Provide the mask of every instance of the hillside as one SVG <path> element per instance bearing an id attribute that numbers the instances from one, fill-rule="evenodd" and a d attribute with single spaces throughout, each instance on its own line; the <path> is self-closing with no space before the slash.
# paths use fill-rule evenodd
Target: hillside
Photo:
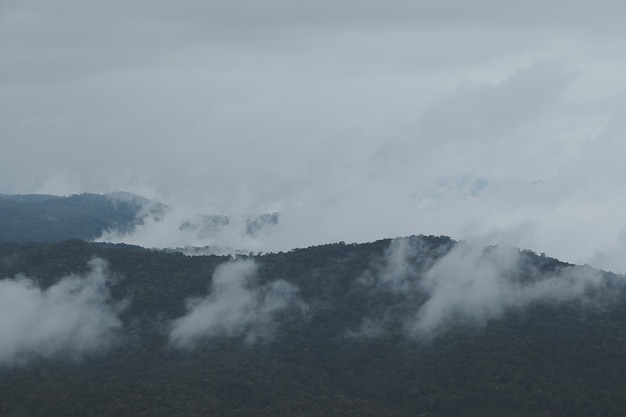
<path id="1" fill-rule="evenodd" d="M 565 263 L 529 252 L 495 247 L 479 248 L 444 237 L 414 237 L 361 244 L 333 244 L 253 257 L 189 256 L 151 251 L 134 246 L 87 243 L 75 240 L 46 244 L 0 243 L 0 332 L 0 414 L 15 416 L 395 416 L 619 416 L 626 405 L 626 304 L 623 277 Z"/>
<path id="2" fill-rule="evenodd" d="M 193 242 L 201 246 L 180 248 L 190 253 L 236 253 L 245 251 L 245 248 L 230 248 L 215 243 L 215 237 L 220 234 L 254 238 L 272 229 L 279 221 L 279 213 L 266 213 L 236 216 L 198 213 L 175 213 L 175 208 L 159 202 L 125 192 L 117 192 L 106 194 L 83 193 L 64 197 L 59 196 L 34 194 L 18 195 L 0 195 L 0 242 L 52 242 L 73 239 L 92 241 L 100 238 L 106 241 L 123 242 L 139 229 L 145 233 L 156 229 L 159 236 L 168 235 L 179 243 Z M 157 238 L 152 244 L 161 244 Z"/>
<path id="3" fill-rule="evenodd" d="M 92 240 L 98 238 L 104 231 L 115 230 L 123 233 L 131 231 L 149 214 L 156 215 L 164 210 L 164 205 L 127 193 L 114 193 L 105 195 L 85 193 L 65 197 L 46 195 L 0 195 L 0 241 L 19 241 L 23 242 L 56 241 L 71 239 Z"/>

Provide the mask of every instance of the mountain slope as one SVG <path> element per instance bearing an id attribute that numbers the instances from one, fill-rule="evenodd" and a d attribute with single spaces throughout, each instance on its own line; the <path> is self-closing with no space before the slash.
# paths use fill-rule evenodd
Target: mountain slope
<path id="1" fill-rule="evenodd" d="M 40 195 L 0 195 L 0 241 L 57 241 L 71 239 L 94 240 L 107 230 L 130 231 L 142 220 L 142 216 L 147 214 L 146 207 L 151 206 L 153 214 L 163 211 L 164 206 L 134 195 L 125 193 L 116 193 L 104 195 L 86 193 L 67 197 Z"/>
<path id="2" fill-rule="evenodd" d="M 156 246 L 164 248 L 163 236 L 168 236 L 179 245 L 187 245 L 191 243 L 202 247 L 196 248 L 191 246 L 184 248 L 190 253 L 236 253 L 246 248 L 228 248 L 215 242 L 218 235 L 236 236 L 254 238 L 270 230 L 279 223 L 279 213 L 266 213 L 258 215 L 246 215 L 241 217 L 190 212 L 178 213 L 173 207 L 129 193 L 117 192 L 102 195 L 87 193 L 63 197 L 48 195 L 0 195 L 0 241 L 9 242 L 52 242 L 70 239 L 91 240 L 102 239 L 106 241 L 125 242 L 133 237 L 133 233 L 140 231 L 140 235 L 155 235 L 146 246 Z"/>
<path id="3" fill-rule="evenodd" d="M 445 237 L 415 237 L 360 244 L 334 244 L 254 257 L 185 256 L 181 254 L 155 252 L 132 246 L 69 241 L 51 244 L 0 243 L 0 275 L 7 283 L 20 273 L 32 278 L 31 288 L 40 288 L 40 308 L 46 309 L 69 273 L 87 282 L 93 274 L 93 256 L 108 263 L 106 302 L 91 293 L 89 305 L 117 313 L 120 322 L 101 349 L 82 350 L 80 355 L 64 353 L 77 341 L 67 338 L 67 346 L 50 355 L 50 339 L 44 348 L 27 340 L 10 356 L 6 344 L 0 343 L 0 409 L 3 415 L 61 416 L 112 415 L 188 416 L 205 415 L 274 416 L 371 415 L 442 416 L 584 416 L 619 415 L 626 405 L 626 302 L 622 277 L 568 264 L 527 251 L 469 247 Z M 72 295 L 84 290 L 74 282 Z M 173 338 L 176 328 L 179 335 L 187 332 L 187 338 Z M 0 332 L 10 328 L 5 320 Z"/>

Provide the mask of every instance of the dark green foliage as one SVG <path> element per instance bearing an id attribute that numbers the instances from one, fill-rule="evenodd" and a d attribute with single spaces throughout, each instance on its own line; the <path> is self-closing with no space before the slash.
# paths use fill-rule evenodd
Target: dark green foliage
<path id="1" fill-rule="evenodd" d="M 148 200 L 125 193 L 117 193 L 109 195 L 89 194 L 74 195 L 67 197 L 61 197 L 41 195 L 0 195 L 0 241 L 18 241 L 23 242 L 34 241 L 57 241 L 69 239 L 77 239 L 90 240 L 98 238 L 104 231 L 115 230 L 122 232 L 127 232 L 132 230 L 136 224 L 141 223 L 142 210 Z M 166 207 L 155 202 L 153 206 L 154 215 Z"/>
<path id="2" fill-rule="evenodd" d="M 603 303 L 590 305 L 574 301 L 558 302 L 543 301 L 507 310 L 503 316 L 478 325 L 455 322 L 430 339 L 407 337 L 400 318 L 413 312 L 422 299 L 411 300 L 361 283 L 358 279 L 381 263 L 390 239 L 366 244 L 332 244 L 255 257 L 261 283 L 282 279 L 296 285 L 309 308 L 305 315 L 289 310 L 282 314 L 274 339 L 249 345 L 239 337 L 215 337 L 188 351 L 177 351 L 167 345 L 167 323 L 185 313 L 185 299 L 205 295 L 216 267 L 230 258 L 217 256 L 189 257 L 174 253 L 163 253 L 125 245 L 93 244 L 73 240 L 52 244 L 0 243 L 0 277 L 7 278 L 20 273 L 35 277 L 44 288 L 68 273 L 85 271 L 88 260 L 96 256 L 107 260 L 115 277 L 110 287 L 115 300 L 130 300 L 123 317 L 126 338 L 110 351 L 86 357 L 80 363 L 65 358 L 35 360 L 24 366 L 0 369 L 0 416 L 400 416 L 561 417 L 621 415 L 626 406 L 626 303 L 619 276 L 605 274 L 603 279 L 613 283 L 609 295 L 596 294 Z M 523 251 L 524 279 L 539 279 L 567 265 L 552 259 Z M 422 256 L 440 257 L 455 244 L 447 237 L 411 237 L 423 247 Z M 384 333 L 376 337 L 353 336 L 365 317 L 378 317 L 389 316 Z"/>

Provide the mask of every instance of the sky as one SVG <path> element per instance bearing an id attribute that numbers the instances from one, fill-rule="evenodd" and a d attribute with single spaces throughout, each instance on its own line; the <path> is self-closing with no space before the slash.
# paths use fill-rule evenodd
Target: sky
<path id="1" fill-rule="evenodd" d="M 340 241 L 357 242 L 416 234 L 431 234 L 531 249 L 568 261 L 626 273 L 626 166 L 622 163 L 626 150 L 626 57 L 625 3 L 616 1 L 530 1 L 526 2 L 387 0 L 252 1 L 76 0 L 1 0 L 0 11 L 0 193 L 44 193 L 65 195 L 74 193 L 128 191 L 171 204 L 181 213 L 251 214 L 280 212 L 280 227 L 264 239 L 246 243 L 255 250 L 279 250 Z"/>

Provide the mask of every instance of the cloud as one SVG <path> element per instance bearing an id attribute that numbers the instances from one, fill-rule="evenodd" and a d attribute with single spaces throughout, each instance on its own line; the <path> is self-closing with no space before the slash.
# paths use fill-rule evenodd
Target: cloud
<path id="1" fill-rule="evenodd" d="M 0 280 L 0 363 L 7 365 L 26 362 L 33 357 L 67 356 L 77 359 L 88 353 L 95 352 L 110 347 L 122 326 L 118 315 L 123 305 L 111 302 L 107 285 L 109 275 L 106 262 L 98 257 L 89 262 L 89 271 L 82 275 L 73 274 L 62 278 L 48 288 L 40 288 L 34 280 L 21 275 L 11 279 Z"/>
<path id="2" fill-rule="evenodd" d="M 402 318 L 408 335 L 415 337 L 429 337 L 453 323 L 482 324 L 489 320 L 498 319 L 509 309 L 525 307 L 535 302 L 561 302 L 577 300 L 586 305 L 600 305 L 598 295 L 605 294 L 611 285 L 600 271 L 587 267 L 557 265 L 556 269 L 541 272 L 539 262 L 552 261 L 516 249 L 493 246 L 489 247 L 463 242 L 456 243 L 452 248 L 442 247 L 447 253 L 439 252 L 439 256 L 427 253 L 421 239 L 399 239 L 392 241 L 381 265 L 374 268 L 373 276 L 377 284 L 374 288 L 401 295 L 406 303 L 417 303 L 416 309 L 408 316 Z M 375 334 L 381 330 L 387 317 L 377 319 L 369 317 L 363 322 L 362 329 L 354 334 Z"/>
<path id="3" fill-rule="evenodd" d="M 217 215 L 199 212 L 197 208 L 182 204 L 172 207 L 156 205 L 154 201 L 147 201 L 135 200 L 137 204 L 143 205 L 138 217 L 138 222 L 132 230 L 119 230 L 115 229 L 106 231 L 95 241 L 131 244 L 152 248 L 178 248 L 187 249 L 196 248 L 213 249 L 215 253 L 238 253 L 249 251 L 265 250 L 264 243 L 275 232 L 280 220 L 279 213 L 263 213 L 256 216 L 250 214 Z"/>
<path id="4" fill-rule="evenodd" d="M 363 285 L 375 287 L 398 294 L 407 294 L 417 291 L 418 276 L 432 267 L 439 257 L 445 255 L 453 241 L 447 239 L 432 246 L 425 241 L 430 238 L 414 237 L 392 239 L 381 260 L 374 263 L 371 269 L 366 271 L 358 280 Z"/>
<path id="5" fill-rule="evenodd" d="M 307 307 L 297 298 L 298 289 L 292 285 L 281 280 L 265 284 L 257 284 L 257 264 L 251 260 L 237 260 L 220 265 L 213 274 L 210 293 L 206 297 L 191 299 L 187 301 L 187 313 L 172 323 L 169 336 L 171 344 L 178 348 L 189 348 L 204 339 L 219 336 L 238 337 L 243 335 L 245 343 L 253 343 L 258 340 L 270 338 L 278 324 L 275 320 L 277 313 L 294 306 L 302 310 Z"/>
<path id="6" fill-rule="evenodd" d="M 412 325 L 412 332 L 425 333 L 431 331 L 457 315 L 468 320 L 481 321 L 497 317 L 512 303 L 511 292 L 516 289 L 511 286 L 506 275 L 514 272 L 519 260 L 519 253 L 515 250 L 485 249 L 460 243 L 427 271 L 419 285 L 428 295 L 428 299 L 420 308 Z"/>
<path id="7" fill-rule="evenodd" d="M 478 140 L 482 144 L 493 147 L 495 139 L 506 140 L 511 138 L 510 132 L 514 132 L 523 124 L 533 120 L 533 116 L 539 115 L 573 82 L 573 75 L 568 73 L 554 62 L 536 62 L 528 68 L 515 72 L 498 84 L 475 84 L 468 81 L 462 83 L 454 94 L 431 103 L 422 115 L 419 122 L 420 134 L 433 137 L 438 140 L 468 142 Z M 446 123 L 453 119 L 455 123 Z"/>
<path id="8" fill-rule="evenodd" d="M 579 263 L 592 262 L 598 267 L 626 268 L 618 253 L 623 249 L 624 173 L 616 159 L 626 151 L 621 126 L 626 106 L 626 62 L 620 53 L 626 45 L 622 3 L 616 1 L 503 4 L 490 0 L 473 3 L 393 0 L 387 3 L 347 0 L 310 2 L 236 0 L 231 2 L 117 0 L 34 2 L 4 1 L 0 7 L 0 65 L 3 69 L 0 117 L 4 147 L 0 157 L 0 193 L 52 192 L 61 193 L 132 191 L 173 206 L 192 207 L 195 214 L 242 215 L 281 212 L 281 225 L 254 250 L 284 250 L 335 241 L 363 241 L 414 234 L 448 234 L 459 240 L 489 235 L 495 245 L 505 241 Z M 479 179 L 487 185 L 474 194 L 469 183 L 455 187 L 459 178 Z M 136 237 L 147 246 L 158 246 L 160 232 Z M 195 234 L 183 233 L 176 245 L 194 244 Z M 605 137 L 614 129 L 614 144 Z"/>
<path id="9" fill-rule="evenodd" d="M 436 262 L 426 273 L 419 285 L 428 297 L 409 324 L 410 332 L 415 335 L 428 334 L 456 319 L 469 322 L 480 323 L 501 317 L 508 309 L 525 306 L 538 301 L 549 301 L 560 302 L 574 300 L 584 301 L 593 289 L 601 289 L 608 284 L 600 271 L 585 267 L 566 266 L 550 272 L 539 272 L 529 259 L 524 257 L 518 249 L 491 247 L 486 248 L 461 242 L 454 247 L 448 254 Z"/>

